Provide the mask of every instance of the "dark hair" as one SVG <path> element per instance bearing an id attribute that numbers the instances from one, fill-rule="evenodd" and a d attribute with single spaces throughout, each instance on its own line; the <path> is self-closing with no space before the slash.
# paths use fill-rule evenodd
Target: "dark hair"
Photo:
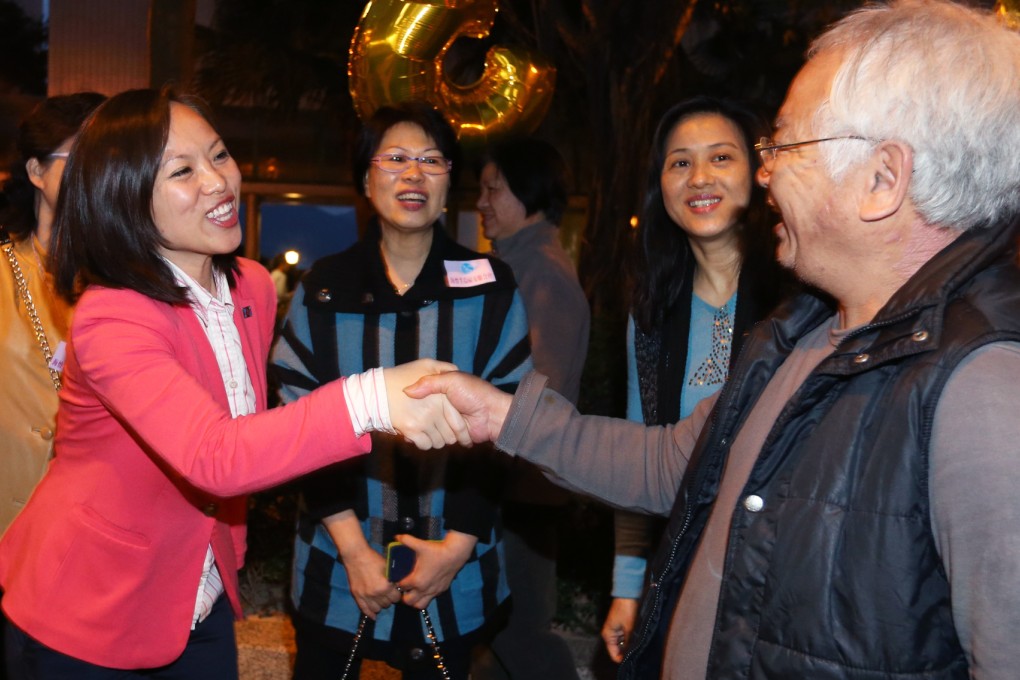
<path id="1" fill-rule="evenodd" d="M 443 156 L 453 162 L 451 174 L 451 186 L 455 185 L 460 161 L 460 152 L 455 132 L 440 111 L 427 102 L 421 101 L 410 101 L 381 107 L 374 112 L 361 128 L 356 139 L 352 164 L 353 177 L 356 189 L 360 195 L 365 196 L 365 181 L 372 159 L 388 130 L 401 123 L 410 123 L 418 126 L 432 139 Z"/>
<path id="2" fill-rule="evenodd" d="M 556 224 L 560 221 L 567 203 L 567 175 L 566 164 L 557 149 L 547 142 L 532 137 L 506 139 L 491 147 L 485 161 L 492 162 L 506 181 L 512 193 L 524 205 L 528 218 L 541 210 L 550 222 Z"/>
<path id="3" fill-rule="evenodd" d="M 187 304 L 186 288 L 179 286 L 159 251 L 164 242 L 152 217 L 153 189 L 169 134 L 172 101 L 189 106 L 209 122 L 207 108 L 198 100 L 166 88 L 130 90 L 116 95 L 99 107 L 80 132 L 67 165 L 57 205 L 50 258 L 57 291 L 72 302 L 90 284 L 129 289 L 170 304 Z M 235 255 L 213 256 L 213 266 L 227 275 L 230 285 L 234 285 Z"/>
<path id="4" fill-rule="evenodd" d="M 768 135 L 768 126 L 762 117 L 745 104 L 733 100 L 706 96 L 697 96 L 677 103 L 663 114 L 656 129 L 649 158 L 646 191 L 642 208 L 631 271 L 633 279 L 632 313 L 638 326 L 647 333 L 660 323 L 679 296 L 686 277 L 691 275 L 695 264 L 687 236 L 673 221 L 666 211 L 661 188 L 661 174 L 668 151 L 667 146 L 669 138 L 676 126 L 689 117 L 700 114 L 717 114 L 732 122 L 740 130 L 749 160 L 752 187 L 749 206 L 741 221 L 739 233 L 743 267 L 776 267 L 774 237 L 768 225 L 769 212 L 765 199 L 765 191 L 753 180 L 760 161 L 753 148 L 758 139 Z"/>
<path id="5" fill-rule="evenodd" d="M 10 175 L 3 186 L 3 193 L 7 203 L 2 220 L 12 238 L 21 239 L 34 232 L 37 227 L 36 204 L 37 188 L 30 182 L 25 165 L 33 158 L 44 164 L 50 162 L 49 156 L 67 140 L 77 134 L 82 124 L 95 108 L 105 100 L 105 95 L 93 92 L 82 92 L 73 94 L 49 97 L 35 106 L 19 123 L 17 145 L 18 157 L 10 169 Z"/>

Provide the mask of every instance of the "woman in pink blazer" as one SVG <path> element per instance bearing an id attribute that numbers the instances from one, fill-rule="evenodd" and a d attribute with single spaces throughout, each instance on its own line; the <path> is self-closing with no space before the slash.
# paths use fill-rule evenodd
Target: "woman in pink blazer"
<path id="1" fill-rule="evenodd" d="M 135 90 L 113 97 L 87 122 L 69 158 L 57 210 L 51 263 L 59 293 L 78 301 L 63 377 L 53 463 L 27 505 L 0 541 L 0 583 L 7 618 L 8 671 L 11 678 L 206 678 L 220 680 L 238 677 L 231 611 L 241 616 L 236 577 L 245 555 L 245 495 L 369 450 L 371 429 L 397 430 L 425 449 L 467 439 L 463 423 L 439 401 L 420 406 L 399 391 L 422 373 L 454 368 L 437 362 L 421 362 L 331 383 L 284 407 L 266 412 L 266 366 L 275 316 L 276 296 L 269 275 L 259 264 L 233 256 L 242 239 L 239 221 L 240 171 L 198 103 L 167 91 Z"/>

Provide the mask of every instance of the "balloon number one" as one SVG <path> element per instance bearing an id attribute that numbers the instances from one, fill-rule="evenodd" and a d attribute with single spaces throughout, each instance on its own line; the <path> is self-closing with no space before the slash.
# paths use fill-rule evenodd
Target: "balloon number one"
<path id="1" fill-rule="evenodd" d="M 364 119 L 380 106 L 415 99 L 430 101 L 445 113 L 462 141 L 501 135 L 512 132 L 524 134 L 536 128 L 548 109 L 555 86 L 555 69 L 539 57 L 519 48 L 493 46 L 486 54 L 484 72 L 477 82 L 466 86 L 455 84 L 443 74 L 444 57 L 452 44 L 460 37 L 483 38 L 489 36 L 497 11 L 497 0 L 437 0 L 418 2 L 403 0 L 369 0 L 352 39 L 348 68 L 349 84 L 357 114 Z"/>

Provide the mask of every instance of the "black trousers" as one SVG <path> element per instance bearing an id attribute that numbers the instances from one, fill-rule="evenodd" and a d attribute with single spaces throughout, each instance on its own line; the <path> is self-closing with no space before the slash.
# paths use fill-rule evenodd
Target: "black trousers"
<path id="1" fill-rule="evenodd" d="M 184 651 L 177 660 L 161 668 L 133 670 L 121 670 L 102 667 L 68 656 L 39 643 L 8 621 L 4 633 L 8 679 L 13 680 L 129 680 L 140 679 L 177 680 L 238 680 L 237 650 L 233 624 L 233 615 L 227 597 L 220 597 L 207 618 L 192 631 Z"/>

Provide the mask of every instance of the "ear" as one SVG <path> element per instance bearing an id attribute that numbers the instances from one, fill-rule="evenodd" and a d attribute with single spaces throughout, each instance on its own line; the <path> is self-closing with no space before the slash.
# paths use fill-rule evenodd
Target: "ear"
<path id="1" fill-rule="evenodd" d="M 909 145 L 897 140 L 886 140 L 881 142 L 869 161 L 869 175 L 867 192 L 859 207 L 859 216 L 861 220 L 869 222 L 882 220 L 896 213 L 908 199 L 908 190 L 912 175 L 913 153 Z"/>
<path id="2" fill-rule="evenodd" d="M 369 174 L 366 170 L 363 180 L 363 184 L 364 194 L 366 198 L 371 199 L 371 193 L 369 181 Z"/>
<path id="3" fill-rule="evenodd" d="M 37 158 L 33 157 L 28 160 L 25 165 L 26 170 L 29 180 L 37 189 L 41 190 L 45 187 L 45 182 L 43 178 L 46 168 L 42 165 Z"/>

